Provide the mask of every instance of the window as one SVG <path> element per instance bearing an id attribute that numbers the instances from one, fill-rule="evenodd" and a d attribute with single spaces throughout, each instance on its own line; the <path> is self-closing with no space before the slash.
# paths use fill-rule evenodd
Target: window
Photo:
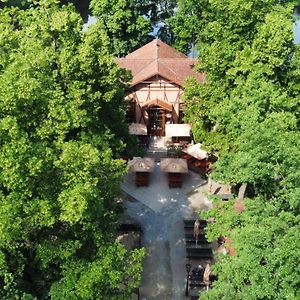
<path id="1" fill-rule="evenodd" d="M 183 108 L 184 104 L 182 103 L 180 103 L 179 106 L 179 110 L 178 123 L 180 124 L 184 123 L 184 106 Z"/>
<path id="2" fill-rule="evenodd" d="M 136 121 L 136 102 L 134 101 L 128 101 L 126 107 L 126 122 L 129 123 L 135 123 Z"/>

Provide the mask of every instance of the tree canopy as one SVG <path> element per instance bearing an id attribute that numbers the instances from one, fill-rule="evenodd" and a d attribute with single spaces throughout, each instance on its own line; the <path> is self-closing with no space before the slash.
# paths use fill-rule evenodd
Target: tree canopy
<path id="1" fill-rule="evenodd" d="M 114 223 L 118 218 L 116 198 L 119 192 L 120 180 L 126 169 L 122 156 L 124 151 L 127 129 L 124 125 L 124 89 L 129 77 L 115 63 L 109 52 L 109 41 L 105 32 L 95 25 L 83 34 L 81 18 L 71 5 L 59 7 L 56 1 L 38 1 L 25 10 L 14 7 L 0 9 L 0 199 L 0 299 L 102 299 L 127 299 L 139 281 L 143 251 L 127 252 L 122 245 L 114 242 Z"/>
<path id="2" fill-rule="evenodd" d="M 191 50 L 195 51 L 198 38 L 198 34 L 201 32 L 202 24 L 202 7 L 207 4 L 207 0 L 179 0 L 178 3 L 177 8 L 172 15 L 169 16 L 166 21 L 169 26 L 172 33 L 173 38 L 171 42 L 174 47 L 178 50 L 186 54 L 188 54 Z"/>
<path id="3" fill-rule="evenodd" d="M 114 0 L 110 1 L 106 0 L 92 0 L 90 6 L 93 13 L 97 18 L 100 27 L 104 29 L 109 37 L 111 52 L 116 56 L 124 56 L 142 46 L 153 39 L 155 37 L 157 37 L 170 45 L 173 41 L 173 33 L 169 24 L 168 20 L 174 13 L 177 3 L 175 0 L 166 0 L 162 1 L 152 0 L 125 0 Z"/>
<path id="4" fill-rule="evenodd" d="M 185 95 L 187 120 L 193 123 L 193 130 L 196 140 L 201 142 L 210 150 L 218 154 L 219 160 L 214 166 L 213 177 L 217 180 L 236 185 L 247 184 L 249 199 L 245 201 L 245 212 L 239 213 L 233 209 L 234 199 L 226 203 L 214 199 L 214 208 L 206 216 L 215 218 L 215 223 L 210 226 L 209 237 L 213 239 L 224 236 L 229 238 L 235 251 L 235 256 L 220 257 L 214 268 L 218 278 L 211 291 L 201 294 L 202 299 L 298 299 L 300 271 L 298 267 L 299 258 L 299 198 L 300 194 L 299 109 L 299 46 L 293 45 L 292 17 L 295 1 L 229 1 L 203 1 L 197 34 L 199 57 L 198 70 L 206 72 L 206 84 L 198 85 L 192 80 L 187 81 Z"/>
<path id="5" fill-rule="evenodd" d="M 145 17 L 145 5 L 144 1 L 130 0 L 122 1 L 124 0 L 100 0 L 102 1 L 92 0 L 91 3 L 91 8 L 93 13 L 98 19 L 97 25 L 106 32 L 109 38 L 110 43 L 109 43 L 112 54 L 116 56 L 123 56 L 136 49 L 147 42 L 149 37 L 148 35 L 151 31 L 151 21 Z"/>
<path id="6" fill-rule="evenodd" d="M 91 0 L 91 9 L 99 21 L 82 33 L 82 20 L 72 5 L 64 5 L 67 1 L 46 0 L 29 2 L 15 0 L 1 6 L 0 15 L 0 276 L 0 299 L 128 299 L 140 280 L 142 250 L 126 251 L 122 245 L 114 241 L 115 225 L 119 208 L 116 202 L 122 176 L 127 169 L 122 158 L 128 140 L 127 128 L 124 124 L 124 90 L 130 77 L 115 64 L 113 56 L 123 56 L 146 43 L 150 38 L 153 24 L 163 24 L 157 34 L 187 54 L 197 42 L 199 54 L 198 70 L 206 72 L 206 84 L 200 85 L 190 78 L 185 84 L 186 120 L 192 123 L 194 138 L 220 157 L 214 166 L 213 175 L 215 179 L 235 185 L 247 184 L 248 194 L 243 213 L 234 210 L 235 198 L 225 202 L 214 198 L 214 208 L 201 216 L 216 220 L 208 229 L 208 237 L 212 240 L 221 236 L 230 238 L 235 255 L 220 256 L 213 269 L 218 277 L 210 291 L 201 294 L 201 299 L 282 300 L 299 299 L 300 271 L 299 201 L 300 195 L 299 109 L 300 91 L 300 47 L 293 44 L 292 12 L 298 1 L 258 0 L 185 0 L 175 1 Z"/>

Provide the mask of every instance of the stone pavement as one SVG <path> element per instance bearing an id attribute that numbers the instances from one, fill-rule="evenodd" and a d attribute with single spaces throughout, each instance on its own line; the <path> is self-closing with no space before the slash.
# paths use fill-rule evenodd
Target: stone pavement
<path id="1" fill-rule="evenodd" d="M 124 181 L 122 185 L 123 190 L 127 196 L 124 202 L 125 210 L 124 214 L 142 225 L 143 233 L 142 245 L 146 248 L 147 256 L 144 261 L 144 267 L 140 291 L 140 299 L 152 300 L 176 300 L 187 299 L 184 294 L 186 273 L 185 268 L 185 251 L 183 219 L 197 218 L 196 209 L 208 209 L 211 205 L 205 195 L 207 188 L 207 182 L 197 174 L 190 172 L 184 175 L 182 188 L 169 188 L 167 179 L 167 175 L 159 171 L 159 163 L 156 164 L 155 168 L 150 180 L 148 187 L 135 187 L 134 180 L 134 173 L 129 173 L 124 176 Z"/>
<path id="2" fill-rule="evenodd" d="M 151 209 L 158 214 L 162 210 L 167 208 L 171 205 L 172 209 L 179 206 L 188 206 L 189 202 L 186 201 L 187 199 L 186 195 L 194 191 L 198 188 L 207 183 L 199 175 L 192 172 L 190 172 L 187 174 L 183 174 L 183 181 L 182 188 L 169 188 L 168 183 L 168 179 L 167 174 L 160 171 L 160 162 L 155 163 L 154 172 L 150 174 L 150 181 L 148 187 L 136 187 L 134 183 L 134 178 L 135 174 L 132 172 L 127 173 L 124 177 L 124 180 L 122 186 L 122 190 Z"/>

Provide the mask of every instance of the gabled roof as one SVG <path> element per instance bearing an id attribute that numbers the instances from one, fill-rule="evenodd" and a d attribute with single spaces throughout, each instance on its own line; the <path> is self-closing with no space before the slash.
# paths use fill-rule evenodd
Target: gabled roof
<path id="1" fill-rule="evenodd" d="M 162 158 L 160 162 L 160 169 L 162 172 L 171 173 L 188 173 L 188 169 L 187 162 L 185 159 L 177 158 Z"/>
<path id="2" fill-rule="evenodd" d="M 133 76 L 131 87 L 154 76 L 158 75 L 170 81 L 182 86 L 185 79 L 190 76 L 195 77 L 200 83 L 204 82 L 205 77 L 204 73 L 199 73 L 193 70 L 193 68 L 196 63 L 196 59 L 189 58 L 185 55 L 159 40 L 156 39 L 133 52 L 127 55 L 126 57 L 117 59 L 117 62 L 121 67 L 131 71 Z"/>
<path id="3" fill-rule="evenodd" d="M 142 104 L 141 107 L 142 108 L 147 109 L 152 106 L 159 106 L 171 112 L 173 108 L 171 103 L 168 102 L 157 98 L 155 99 L 149 100 Z"/>
<path id="4" fill-rule="evenodd" d="M 156 39 L 152 40 L 152 41 L 131 53 L 126 56 L 125 58 L 130 59 L 143 59 L 147 58 L 147 59 L 168 58 L 187 58 L 187 56 L 168 45 L 160 40 Z"/>
<path id="5" fill-rule="evenodd" d="M 153 172 L 154 166 L 154 160 L 155 159 L 146 157 L 146 158 L 137 157 L 133 157 L 133 159 L 128 162 L 128 165 L 131 171 L 138 172 Z"/>

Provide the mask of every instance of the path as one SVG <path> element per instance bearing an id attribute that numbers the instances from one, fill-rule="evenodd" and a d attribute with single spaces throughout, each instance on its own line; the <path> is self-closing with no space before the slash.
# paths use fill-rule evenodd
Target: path
<path id="1" fill-rule="evenodd" d="M 131 201 L 125 201 L 125 214 L 132 219 L 141 224 L 144 233 L 142 243 L 147 251 L 147 256 L 144 261 L 144 270 L 142 276 L 142 281 L 140 291 L 140 298 L 150 300 L 179 300 L 186 299 L 184 294 L 185 290 L 185 280 L 186 276 L 185 269 L 185 249 L 183 224 L 182 220 L 188 218 L 196 218 L 195 206 L 202 207 L 210 203 L 206 200 L 203 192 L 206 188 L 206 182 L 199 175 L 189 172 L 184 178 L 183 187 L 171 189 L 168 187 L 167 176 L 159 171 L 159 163 L 156 163 L 154 172 L 151 176 L 149 187 L 142 187 L 136 188 L 134 184 L 134 174 L 128 173 L 124 178 L 124 182 L 122 186 L 123 191 L 130 196 Z"/>

